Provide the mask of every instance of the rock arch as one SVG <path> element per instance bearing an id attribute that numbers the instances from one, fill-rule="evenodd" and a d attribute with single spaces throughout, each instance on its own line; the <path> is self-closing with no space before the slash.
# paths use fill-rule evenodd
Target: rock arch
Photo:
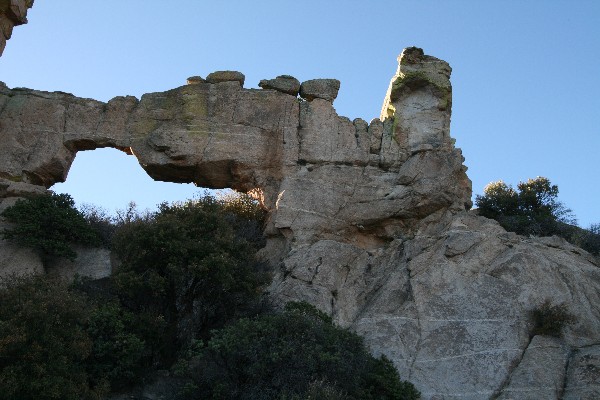
<path id="1" fill-rule="evenodd" d="M 446 62 L 426 55 L 418 48 L 405 49 L 383 104 L 381 118 L 368 122 L 338 116 L 332 104 L 340 83 L 334 80 L 312 80 L 301 84 L 288 75 L 261 82 L 262 89 L 243 89 L 243 74 L 227 71 L 190 79 L 187 85 L 164 92 L 146 94 L 140 99 L 119 96 L 106 103 L 58 92 L 51 93 L 0 86 L 0 210 L 19 197 L 38 192 L 65 178 L 77 151 L 110 146 L 134 155 L 147 173 L 155 180 L 196 183 L 200 186 L 255 191 L 270 212 L 265 229 L 267 244 L 260 254 L 273 267 L 273 282 L 267 292 L 276 301 L 307 300 L 332 316 L 336 322 L 359 332 L 375 354 L 387 354 L 403 376 L 414 382 L 426 398 L 510 398 L 514 391 L 548 395 L 548 385 L 528 382 L 525 377 L 533 364 L 541 382 L 561 383 L 551 390 L 557 399 L 563 393 L 582 393 L 576 375 L 585 367 L 578 355 L 598 357 L 600 336 L 599 310 L 600 274 L 595 258 L 557 238 L 522 238 L 503 230 L 496 222 L 465 212 L 470 207 L 471 187 L 460 150 L 455 148 L 449 133 L 451 104 L 450 68 Z M 579 323 L 568 329 L 563 342 L 529 338 L 528 310 L 550 297 L 569 304 Z M 568 347 L 579 353 L 572 357 L 563 350 Z M 539 356 L 551 360 L 540 364 Z"/>
<path id="2" fill-rule="evenodd" d="M 48 187 L 65 179 L 77 151 L 106 147 L 116 148 L 136 156 L 143 169 L 155 180 L 192 183 L 209 188 L 229 188 L 260 193 L 265 206 L 271 213 L 267 235 L 294 238 L 294 242 L 308 244 L 324 238 L 349 242 L 369 248 L 408 230 L 432 213 L 463 210 L 470 205 L 471 190 L 460 150 L 455 149 L 449 136 L 450 100 L 449 66 L 445 62 L 423 54 L 421 49 L 411 48 L 404 51 L 383 108 L 400 111 L 385 114 L 369 123 L 338 116 L 332 104 L 340 84 L 334 80 L 313 80 L 301 84 L 289 75 L 261 82 L 262 89 L 243 89 L 243 74 L 231 71 L 212 73 L 205 80 L 195 76 L 184 86 L 164 92 L 144 94 L 140 100 L 130 96 L 116 97 L 106 103 L 62 93 L 0 87 L 0 151 L 6 155 L 0 162 L 0 178 Z M 299 91 L 306 99 L 297 96 Z"/>

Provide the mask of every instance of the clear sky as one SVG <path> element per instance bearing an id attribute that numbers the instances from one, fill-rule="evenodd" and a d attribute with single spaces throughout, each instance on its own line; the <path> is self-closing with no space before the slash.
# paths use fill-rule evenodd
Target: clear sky
<path id="1" fill-rule="evenodd" d="M 426 53 L 448 61 L 452 65 L 453 107 L 451 133 L 465 156 L 475 195 L 489 182 L 501 179 L 513 185 L 530 177 L 545 176 L 560 187 L 559 199 L 574 211 L 582 227 L 600 221 L 598 202 L 600 195 L 600 1 L 504 0 L 500 1 L 274 0 L 181 0 L 174 2 L 154 0 L 111 0 L 95 1 L 37 0 L 28 15 L 29 24 L 16 28 L 0 61 L 0 79 L 10 87 L 26 87 L 50 91 L 58 90 L 104 101 L 118 95 L 133 95 L 139 98 L 143 93 L 166 90 L 185 84 L 186 77 L 225 69 L 242 71 L 246 76 L 246 88 L 256 88 L 259 80 L 287 73 L 301 80 L 332 77 L 341 80 L 340 93 L 334 104 L 339 115 L 370 120 L 378 116 L 389 82 L 397 67 L 396 56 L 407 46 L 421 46 Z M 142 208 L 152 207 L 163 200 L 184 199 L 199 191 L 192 186 L 153 182 L 137 164 L 135 158 L 112 149 L 78 153 L 66 183 L 54 185 L 53 190 L 70 193 L 78 203 L 95 203 L 111 211 L 135 200 Z"/>

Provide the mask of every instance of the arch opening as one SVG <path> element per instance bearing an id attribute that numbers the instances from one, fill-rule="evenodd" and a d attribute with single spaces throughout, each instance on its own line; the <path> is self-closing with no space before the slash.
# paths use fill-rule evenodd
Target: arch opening
<path id="1" fill-rule="evenodd" d="M 52 185 L 50 189 L 58 193 L 68 193 L 76 200 L 77 204 L 89 203 L 103 208 L 110 212 L 123 208 L 133 200 L 140 209 L 154 209 L 162 202 L 170 202 L 179 201 L 191 198 L 203 189 L 198 187 L 191 183 L 178 183 L 158 181 L 152 179 L 139 164 L 135 156 L 127 156 L 132 153 L 126 149 L 106 148 L 78 151 L 69 171 L 66 181 Z"/>

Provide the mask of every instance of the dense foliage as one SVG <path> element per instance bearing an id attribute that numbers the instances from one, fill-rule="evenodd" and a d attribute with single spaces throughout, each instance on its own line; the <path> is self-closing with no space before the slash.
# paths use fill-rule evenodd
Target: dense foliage
<path id="1" fill-rule="evenodd" d="M 505 229 L 523 235 L 548 236 L 557 235 L 562 237 L 574 244 L 596 255 L 600 254 L 600 235 L 598 231 L 598 226 L 593 226 L 588 230 L 577 227 L 572 212 L 558 200 L 558 187 L 552 184 L 547 178 L 538 177 L 518 184 L 516 190 L 502 181 L 493 182 L 484 187 L 484 195 L 476 195 L 476 204 L 480 215 L 497 220 Z"/>
<path id="2" fill-rule="evenodd" d="M 241 319 L 216 333 L 210 341 L 198 351 L 191 368 L 191 377 L 193 384 L 188 386 L 187 398 L 268 400 L 273 399 L 302 399 L 313 398 L 377 400 L 396 399 L 417 399 L 419 394 L 412 384 L 400 380 L 398 373 L 390 361 L 384 357 L 377 359 L 369 354 L 359 336 L 347 330 L 336 327 L 328 317 L 305 303 L 288 303 L 284 312 L 264 315 L 253 319 Z"/>
<path id="3" fill-rule="evenodd" d="M 551 184 L 547 178 L 539 177 L 524 182 L 520 182 L 515 190 L 510 186 L 501 181 L 491 183 L 484 187 L 484 196 L 476 195 L 476 202 L 480 215 L 498 220 L 506 229 L 520 234 L 544 236 L 555 234 L 558 228 L 558 222 L 569 223 L 573 222 L 570 210 L 566 209 L 557 199 L 558 187 Z"/>
<path id="4" fill-rule="evenodd" d="M 220 327 L 228 320 L 243 313 L 257 299 L 265 279 L 258 271 L 254 258 L 259 239 L 244 234 L 247 230 L 235 229 L 253 222 L 247 218 L 243 218 L 214 198 L 207 196 L 196 200 L 174 205 L 161 204 L 156 214 L 130 221 L 119 228 L 113 239 L 113 249 L 122 263 L 114 275 L 114 282 L 119 296 L 125 305 L 135 313 L 148 331 L 142 334 L 153 347 L 158 361 L 169 360 L 181 345 L 193 339 L 207 337 L 211 330 Z"/>
<path id="5" fill-rule="evenodd" d="M 121 262 L 112 277 L 94 281 L 78 280 L 71 286 L 43 277 L 12 278 L 0 283 L 0 400 L 9 399 L 101 399 L 111 391 L 122 390 L 144 381 L 149 372 L 177 367 L 180 377 L 172 378 L 173 398 L 310 400 L 389 399 L 415 399 L 419 394 L 410 383 L 402 381 L 389 359 L 371 357 L 357 335 L 333 325 L 330 317 L 305 303 L 290 303 L 283 312 L 273 312 L 261 300 L 261 289 L 267 282 L 264 267 L 255 261 L 255 253 L 264 243 L 261 230 L 265 214 L 255 201 L 246 196 L 234 196 L 218 199 L 208 196 L 178 204 L 162 204 L 155 213 L 138 213 L 133 204 L 114 218 L 95 208 L 73 213 L 73 201 L 66 195 L 52 195 L 26 204 L 37 206 L 29 211 L 41 218 L 41 212 L 62 214 L 44 221 L 57 221 L 61 231 L 93 228 L 99 231 L 104 245 L 110 245 Z M 73 237 L 63 235 L 61 244 L 67 245 L 47 256 L 65 257 Z M 8 210 L 8 215 L 23 216 L 22 202 L 16 212 Z"/>
<path id="6" fill-rule="evenodd" d="M 20 200 L 14 205 L 6 209 L 1 215 L 14 225 L 12 227 L 4 230 L 1 235 L 7 239 L 15 241 L 23 246 L 30 247 L 40 252 L 43 260 L 47 262 L 62 257 L 73 260 L 77 257 L 72 244 L 95 245 L 100 244 L 100 238 L 97 233 L 87 222 L 81 213 L 75 208 L 73 199 L 67 194 L 58 194 L 52 193 L 32 197 L 25 200 Z"/>
<path id="7" fill-rule="evenodd" d="M 92 353 L 92 341 L 86 330 L 86 322 L 88 318 L 88 305 L 82 295 L 72 292 L 58 282 L 53 282 L 44 277 L 16 278 L 9 282 L 4 282 L 7 286 L 0 290 L 0 399 L 5 400 L 19 399 L 24 400 L 57 399 L 71 400 L 99 398 L 107 389 L 104 381 L 95 388 L 86 372 L 85 361 Z"/>

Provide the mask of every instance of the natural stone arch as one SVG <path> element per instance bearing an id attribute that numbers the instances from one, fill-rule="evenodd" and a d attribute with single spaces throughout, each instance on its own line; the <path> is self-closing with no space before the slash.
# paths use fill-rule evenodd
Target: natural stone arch
<path id="1" fill-rule="evenodd" d="M 267 294 L 278 305 L 290 300 L 305 300 L 332 316 L 334 321 L 363 335 L 372 352 L 391 358 L 402 376 L 414 382 L 427 399 L 443 396 L 506 398 L 525 392 L 548 396 L 549 383 L 556 383 L 555 395 L 589 393 L 576 374 L 588 365 L 578 356 L 594 357 L 599 353 L 600 321 L 597 307 L 600 275 L 595 258 L 558 238 L 525 238 L 506 232 L 496 222 L 464 211 L 470 206 L 471 191 L 460 150 L 454 148 L 448 129 L 451 104 L 448 64 L 412 48 L 405 50 L 385 101 L 382 117 L 369 123 L 337 116 L 329 95 L 316 96 L 302 89 L 307 101 L 298 100 L 288 77 L 285 83 L 265 81 L 264 90 L 243 90 L 239 72 L 219 75 L 229 79 L 190 79 L 193 85 L 143 96 L 141 100 L 119 96 L 106 104 L 65 94 L 0 87 L 0 210 L 19 196 L 42 191 L 53 182 L 64 179 L 76 151 L 108 146 L 131 151 L 154 179 L 192 181 L 205 185 L 262 188 L 271 214 L 265 232 L 269 239 L 261 255 L 273 266 L 274 277 Z M 575 311 L 578 324 L 569 328 L 562 343 L 530 339 L 527 315 L 531 307 L 552 296 Z M 523 370 L 545 377 L 538 386 L 532 386 Z M 315 93 L 329 86 L 317 81 Z M 577 352 L 569 357 L 563 344 Z"/>
<path id="2" fill-rule="evenodd" d="M 139 210 L 154 210 L 160 204 L 164 202 L 178 202 L 195 198 L 207 189 L 197 187 L 193 184 L 177 183 L 157 181 L 151 178 L 140 166 L 135 157 L 117 149 L 108 147 L 85 151 L 78 151 L 69 171 L 67 179 L 63 182 L 59 182 L 48 188 L 57 193 L 68 193 L 74 198 L 79 208 L 84 207 L 88 209 L 99 209 L 110 214 L 123 209 L 134 203 Z"/>
<path id="3" fill-rule="evenodd" d="M 258 193 L 264 205 L 271 213 L 265 234 L 294 240 L 294 245 L 309 244 L 321 239 L 349 242 L 364 248 L 376 247 L 403 232 L 409 232 L 420 220 L 434 213 L 464 210 L 470 203 L 470 182 L 465 174 L 460 150 L 455 149 L 449 136 L 450 95 L 449 68 L 445 62 L 423 54 L 420 49 L 408 49 L 400 60 L 399 69 L 391 84 L 385 103 L 392 111 L 406 103 L 417 109 L 424 93 L 432 98 L 426 104 L 445 105 L 422 109 L 405 116 L 400 111 L 382 121 L 375 119 L 369 124 L 360 119 L 352 120 L 338 116 L 332 104 L 340 84 L 334 80 L 314 80 L 303 83 L 299 90 L 308 100 L 299 99 L 294 91 L 278 89 L 277 80 L 288 82 L 294 78 L 288 77 L 263 82 L 264 89 L 243 89 L 243 74 L 228 71 L 210 74 L 206 80 L 196 77 L 187 85 L 164 92 L 144 94 L 140 100 L 130 96 L 114 98 L 107 103 L 78 98 L 69 94 L 2 88 L 0 124 L 11 127 L 2 131 L 6 137 L 0 145 L 2 151 L 10 156 L 0 164 L 2 177 L 48 187 L 55 182 L 64 180 L 77 151 L 105 147 L 113 147 L 134 155 L 147 173 L 155 180 L 193 183 L 206 188 L 232 188 L 240 191 Z M 411 82 L 397 78 L 409 73 L 420 77 L 419 90 L 415 91 Z M 410 103 L 411 93 L 420 96 L 419 101 Z M 430 121 L 447 121 L 439 125 Z"/>

